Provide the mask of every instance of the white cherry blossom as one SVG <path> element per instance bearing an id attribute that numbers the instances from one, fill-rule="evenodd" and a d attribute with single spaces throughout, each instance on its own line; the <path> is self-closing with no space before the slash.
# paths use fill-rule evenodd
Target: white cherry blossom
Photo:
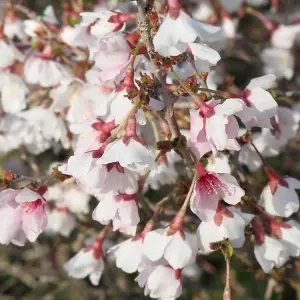
<path id="1" fill-rule="evenodd" d="M 248 128 L 256 126 L 270 128 L 270 119 L 276 115 L 278 107 L 277 103 L 269 92 L 265 91 L 274 86 L 276 77 L 272 74 L 264 76 L 252 79 L 243 92 L 241 98 L 244 104 L 243 110 L 236 113 L 236 114 Z"/>
<path id="2" fill-rule="evenodd" d="M 109 144 L 106 148 L 103 155 L 100 159 L 101 163 L 106 164 L 110 163 L 117 162 L 123 167 L 136 172 L 143 173 L 150 169 L 154 167 L 154 161 L 155 159 L 153 154 L 144 146 L 139 142 L 132 138 L 131 137 L 127 143 L 120 139 L 117 140 Z"/>
<path id="3" fill-rule="evenodd" d="M 125 230 L 129 235 L 135 227 L 134 234 L 135 234 L 136 227 L 140 220 L 137 203 L 136 194 L 130 194 L 132 195 L 124 194 L 114 195 L 112 193 L 108 194 L 97 195 L 99 203 L 95 209 L 92 216 L 94 220 L 96 220 L 102 224 L 108 224 L 109 220 L 117 221 L 116 228 L 118 228 L 121 226 L 120 222 L 124 225 L 128 225 L 130 229 L 129 233 L 125 228 Z"/>
<path id="4" fill-rule="evenodd" d="M 104 269 L 103 253 L 102 246 L 102 240 L 96 239 L 94 243 L 86 248 L 81 250 L 64 265 L 65 270 L 69 276 L 75 278 L 80 279 L 84 278 L 88 276 L 90 280 L 93 285 L 98 285 L 102 274 Z"/>
<path id="5" fill-rule="evenodd" d="M 235 248 L 240 248 L 244 245 L 245 239 L 245 228 L 255 215 L 244 213 L 234 208 L 228 207 L 222 212 L 217 212 L 217 219 L 215 215 L 215 220 L 208 222 L 201 222 L 197 230 L 197 236 L 198 238 L 200 251 L 207 253 L 214 251 L 210 248 L 210 244 L 214 242 L 218 242 L 224 240 L 228 238 L 231 245 Z"/>
<path id="6" fill-rule="evenodd" d="M 240 146 L 235 139 L 238 135 L 238 131 L 239 127 L 234 114 L 238 114 L 243 108 L 242 102 L 238 99 L 227 99 L 224 103 L 220 103 L 220 101 L 212 100 L 200 106 L 199 110 L 190 109 L 191 125 L 191 132 L 188 144 L 198 155 L 200 157 L 210 151 L 216 152 L 217 151 L 222 151 L 226 149 L 233 150 L 239 150 Z M 218 131 L 214 129 L 218 127 Z"/>
<path id="7" fill-rule="evenodd" d="M 155 48 L 160 55 L 167 56 L 173 55 L 174 56 L 178 55 L 182 53 L 187 49 L 188 43 L 193 43 L 198 37 L 201 42 L 211 42 L 222 38 L 221 28 L 200 22 L 192 18 L 186 13 L 181 9 L 177 18 L 172 17 L 169 13 L 165 18 L 153 40 Z"/>
<path id="8" fill-rule="evenodd" d="M 268 213 L 274 216 L 288 217 L 295 212 L 297 212 L 299 208 L 299 199 L 297 194 L 295 190 L 300 188 L 300 184 L 299 180 L 289 177 L 285 177 L 283 183 L 278 183 L 274 192 L 272 185 L 269 183 L 263 190 L 260 199 L 260 203 L 265 209 Z"/>
<path id="9" fill-rule="evenodd" d="M 291 220 L 284 223 L 289 225 L 287 227 L 283 226 L 280 228 L 281 232 L 281 243 L 285 245 L 285 246 L 288 250 L 290 255 L 296 257 L 300 255 L 300 227 L 299 223 L 293 220 Z"/>
<path id="10" fill-rule="evenodd" d="M 178 231 L 172 234 L 169 233 L 169 227 L 165 229 L 158 229 L 150 232 L 146 234 L 143 244 L 143 252 L 147 258 L 154 262 L 155 262 L 163 258 L 167 261 L 169 265 L 175 269 L 181 269 L 190 263 L 194 262 L 196 253 L 197 244 L 195 235 L 193 235 L 185 231 L 183 232 Z"/>
<path id="11" fill-rule="evenodd" d="M 281 241 L 280 241 L 268 236 L 265 236 L 264 241 L 262 244 L 255 244 L 254 249 L 254 253 L 257 260 L 260 265 L 266 274 L 267 273 L 268 273 L 275 267 L 279 268 L 280 267 L 288 260 L 289 256 L 287 249 Z"/>
<path id="12" fill-rule="evenodd" d="M 135 279 L 140 287 L 145 287 L 144 293 L 146 297 L 148 294 L 151 298 L 168 299 L 176 299 L 181 295 L 182 291 L 181 275 L 179 270 L 175 270 L 168 266 L 159 265 L 159 266 L 154 267 L 141 271 L 138 277 Z"/>
<path id="13" fill-rule="evenodd" d="M 235 205 L 240 202 L 241 198 L 245 193 L 243 189 L 239 185 L 236 179 L 231 175 L 223 173 L 219 173 L 207 172 L 204 167 L 197 167 L 202 169 L 200 171 L 200 176 L 195 185 L 194 192 L 192 196 L 190 206 L 192 211 L 203 221 L 212 221 L 214 217 L 217 210 L 218 205 L 221 198 L 226 202 L 231 205 Z"/>

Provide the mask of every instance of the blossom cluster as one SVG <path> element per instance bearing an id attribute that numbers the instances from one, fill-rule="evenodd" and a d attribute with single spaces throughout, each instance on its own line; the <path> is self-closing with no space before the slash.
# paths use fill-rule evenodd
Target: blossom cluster
<path id="1" fill-rule="evenodd" d="M 31 178 L 4 169 L 1 174 L 0 209 L 0 243 L 24 246 L 27 240 L 34 242 L 42 232 L 49 235 L 57 234 L 69 238 L 80 224 L 81 216 L 89 216 L 97 223 L 104 225 L 103 229 L 63 266 L 70 277 L 88 279 L 97 286 L 105 269 L 105 258 L 113 255 L 117 267 L 127 273 L 138 273 L 135 280 L 150 298 L 168 300 L 179 298 L 183 288 L 182 277 L 186 269 L 194 265 L 199 255 L 207 255 L 214 251 L 222 253 L 228 263 L 235 247 L 241 249 L 249 243 L 259 265 L 267 273 L 283 266 L 291 258 L 300 255 L 300 226 L 295 215 L 299 209 L 300 180 L 280 173 L 269 165 L 268 158 L 278 156 L 296 135 L 299 127 L 300 113 L 297 107 L 283 105 L 279 100 L 279 80 L 290 80 L 293 76 L 295 62 L 291 50 L 300 31 L 300 25 L 292 22 L 288 25 L 275 24 L 255 8 L 266 5 L 270 1 L 220 1 L 219 18 L 209 18 L 216 13 L 210 1 L 201 1 L 192 13 L 187 12 L 178 0 L 169 0 L 147 8 L 142 0 L 125 2 L 111 8 L 109 2 L 96 5 L 87 11 L 83 5 L 66 6 L 62 20 L 58 19 L 52 6 L 48 6 L 41 17 L 21 5 L 8 2 L 4 22 L 0 26 L 0 92 L 1 96 L 0 149 L 4 156 L 17 150 L 31 158 L 47 152 L 64 153 L 65 160 L 54 161 L 46 168 L 45 175 Z M 239 9 L 254 15 L 268 30 L 270 45 L 260 53 L 263 69 L 259 77 L 251 78 L 243 87 L 230 83 L 222 73 L 217 71 L 228 43 L 239 34 L 236 14 Z M 102 244 L 113 234 L 109 228 L 131 237 L 105 250 Z M 265 185 L 254 189 L 248 173 L 264 171 Z M 147 199 L 147 191 L 164 190 L 165 186 L 173 188 L 163 199 Z M 223 299 L 230 299 L 230 286 L 226 285 Z"/>

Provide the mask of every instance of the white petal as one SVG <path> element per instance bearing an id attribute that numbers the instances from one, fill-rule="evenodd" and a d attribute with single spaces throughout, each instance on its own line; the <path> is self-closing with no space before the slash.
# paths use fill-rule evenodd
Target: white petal
<path id="1" fill-rule="evenodd" d="M 136 225 L 139 223 L 140 219 L 137 206 L 136 201 L 132 200 L 134 201 L 121 201 L 118 212 L 120 218 L 124 224 L 131 225 Z"/>
<path id="2" fill-rule="evenodd" d="M 227 238 L 227 234 L 225 229 L 224 226 L 217 226 L 214 221 L 210 222 L 201 222 L 197 230 L 197 235 L 199 244 L 199 248 L 202 252 L 207 253 L 209 253 L 213 251 L 210 246 L 211 243 L 221 241 Z"/>
<path id="3" fill-rule="evenodd" d="M 152 261 L 156 261 L 163 257 L 164 251 L 167 245 L 171 239 L 171 236 L 166 236 L 165 233 L 165 229 L 157 229 L 159 230 L 151 231 L 145 236 L 143 244 L 143 253 Z"/>
<path id="4" fill-rule="evenodd" d="M 251 93 L 248 99 L 258 112 L 262 114 L 265 118 L 270 118 L 276 115 L 278 107 L 278 105 L 270 93 L 259 87 L 258 87 L 251 89 Z"/>
<path id="5" fill-rule="evenodd" d="M 240 187 L 236 179 L 232 175 L 228 174 L 218 174 L 217 176 L 224 185 L 226 186 L 223 194 L 223 198 L 228 204 L 235 205 L 240 202 L 242 197 L 245 195 L 245 191 Z"/>
<path id="6" fill-rule="evenodd" d="M 130 239 L 118 245 L 118 249 L 115 252 L 116 262 L 116 266 L 121 269 L 125 272 L 128 273 L 132 273 L 136 272 L 138 268 L 142 258 L 143 253 L 142 244 L 142 239 L 136 241 L 132 241 L 132 239 Z"/>
<path id="7" fill-rule="evenodd" d="M 223 116 L 215 114 L 211 117 L 206 119 L 206 130 L 207 138 L 209 142 L 212 141 L 218 151 L 226 150 L 225 149 L 227 143 L 228 137 L 226 133 L 226 125 L 228 122 L 227 118 Z M 218 130 L 215 129 L 218 128 Z"/>
<path id="8" fill-rule="evenodd" d="M 93 252 L 91 251 L 82 250 L 79 252 L 64 265 L 65 270 L 67 271 L 68 275 L 74 278 L 83 278 L 87 276 L 93 272 L 97 264 L 97 260 L 93 257 Z"/>
<path id="9" fill-rule="evenodd" d="M 216 65 L 217 63 L 221 58 L 218 52 L 211 48 L 206 45 L 197 43 L 190 43 L 189 46 L 192 52 L 196 59 L 198 59 L 209 62 L 212 65 Z"/>
<path id="10" fill-rule="evenodd" d="M 267 185 L 264 189 L 261 195 L 261 203 L 265 208 L 268 213 L 275 216 L 288 217 L 293 213 L 298 211 L 299 207 L 299 200 L 297 194 L 294 189 L 290 188 L 290 189 L 279 185 L 274 195 L 272 195 L 269 185 Z"/>
<path id="11" fill-rule="evenodd" d="M 101 277 L 104 270 L 104 263 L 102 259 L 99 259 L 96 266 L 95 267 L 93 271 L 89 276 L 89 278 L 91 282 L 94 286 L 97 286 L 99 283 Z"/>
<path id="12" fill-rule="evenodd" d="M 42 196 L 32 190 L 25 187 L 18 193 L 15 199 L 17 203 L 33 202 L 37 200 L 42 198 Z"/>
<path id="13" fill-rule="evenodd" d="M 232 115 L 237 112 L 241 111 L 243 108 L 243 104 L 241 100 L 240 99 L 230 98 L 226 100 L 221 104 L 215 106 L 214 109 L 216 113 L 221 115 L 228 116 Z"/>
<path id="14" fill-rule="evenodd" d="M 171 266 L 175 269 L 181 269 L 185 267 L 190 261 L 192 255 L 192 251 L 190 245 L 189 245 L 187 240 L 184 240 L 181 236 L 179 232 L 178 232 L 171 236 L 172 237 L 170 241 L 166 247 L 164 252 L 164 256 Z"/>
<path id="15" fill-rule="evenodd" d="M 101 223 L 104 224 L 108 221 L 114 218 L 119 207 L 119 203 L 112 198 L 108 197 L 107 197 L 99 203 L 93 212 L 92 217 L 95 221 L 96 220 Z"/>
<path id="16" fill-rule="evenodd" d="M 223 224 L 226 229 L 226 232 L 230 241 L 231 245 L 235 248 L 241 248 L 243 245 L 245 241 L 245 227 L 246 225 L 244 220 L 239 214 L 235 213 L 233 213 L 233 217 L 232 218 L 224 216 L 223 219 Z"/>
<path id="17" fill-rule="evenodd" d="M 247 85 L 246 89 L 252 89 L 258 87 L 263 88 L 261 89 L 267 90 L 274 87 L 276 80 L 276 76 L 272 74 L 268 74 L 257 78 L 252 79 L 248 85 Z"/>
<path id="18" fill-rule="evenodd" d="M 299 189 L 300 189 L 300 181 L 298 179 L 291 177 L 285 177 L 284 180 L 287 181 L 288 184 L 290 188 Z"/>
<path id="19" fill-rule="evenodd" d="M 207 222 L 212 221 L 215 215 L 218 205 L 219 200 L 219 196 L 216 194 L 211 194 L 206 191 L 203 189 L 198 192 L 193 194 L 192 199 L 190 203 L 191 210 L 203 221 Z"/>

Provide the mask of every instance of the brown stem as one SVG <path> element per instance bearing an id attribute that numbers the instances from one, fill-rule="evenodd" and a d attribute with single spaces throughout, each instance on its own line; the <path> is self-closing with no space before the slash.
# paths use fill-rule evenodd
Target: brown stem
<path id="1" fill-rule="evenodd" d="M 190 188 L 186 197 L 184 203 L 178 213 L 178 215 L 184 216 L 186 213 L 187 208 L 190 201 L 190 199 L 194 190 L 194 187 L 196 183 L 198 177 L 196 173 L 195 174 L 192 181 Z"/>
<path id="2" fill-rule="evenodd" d="M 199 96 L 186 84 L 184 80 L 181 79 L 177 73 L 173 70 L 172 71 L 172 72 L 176 78 L 176 79 L 186 92 L 192 97 L 194 101 L 200 101 Z M 207 88 L 202 88 L 198 87 L 197 89 L 200 91 L 215 94 L 217 94 L 219 97 L 224 98 L 223 96 L 223 92 L 209 89 Z"/>
<path id="3" fill-rule="evenodd" d="M 231 296 L 230 278 L 230 257 L 228 256 L 227 255 L 225 259 L 226 263 L 226 276 L 225 287 L 223 295 L 223 300 L 230 300 L 232 299 Z"/>
<path id="4" fill-rule="evenodd" d="M 149 56 L 155 69 L 155 75 L 161 84 L 161 91 L 160 93 L 165 103 L 166 119 L 170 128 L 171 133 L 173 138 L 180 137 L 181 135 L 179 127 L 176 119 L 174 114 L 174 110 L 173 106 L 174 102 L 165 84 L 163 76 L 161 71 L 156 65 L 153 61 L 154 48 L 153 41 L 151 36 L 150 25 L 149 21 L 146 15 L 144 1 L 142 0 L 137 0 L 138 11 L 140 18 L 140 28 L 141 36 L 145 43 L 148 51 Z"/>
<path id="5" fill-rule="evenodd" d="M 253 142 L 252 140 L 250 143 L 251 145 L 254 149 L 257 154 L 261 160 L 264 166 L 265 167 L 269 168 L 268 167 L 268 164 L 265 159 L 264 159 L 262 155 L 258 149 Z"/>

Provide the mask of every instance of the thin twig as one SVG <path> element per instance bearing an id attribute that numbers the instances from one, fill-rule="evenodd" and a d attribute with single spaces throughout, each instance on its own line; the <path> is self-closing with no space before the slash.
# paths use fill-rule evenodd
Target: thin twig
<path id="1" fill-rule="evenodd" d="M 141 35 L 146 45 L 150 59 L 155 69 L 155 75 L 161 84 L 161 89 L 160 93 L 163 100 L 165 104 L 166 117 L 173 139 L 181 136 L 180 130 L 176 119 L 174 114 L 174 110 L 173 106 L 174 102 L 166 86 L 160 69 L 156 65 L 153 61 L 154 48 L 153 41 L 151 36 L 150 25 L 149 21 L 146 15 L 144 2 L 141 0 L 137 0 L 138 11 L 140 18 L 140 29 Z"/>

